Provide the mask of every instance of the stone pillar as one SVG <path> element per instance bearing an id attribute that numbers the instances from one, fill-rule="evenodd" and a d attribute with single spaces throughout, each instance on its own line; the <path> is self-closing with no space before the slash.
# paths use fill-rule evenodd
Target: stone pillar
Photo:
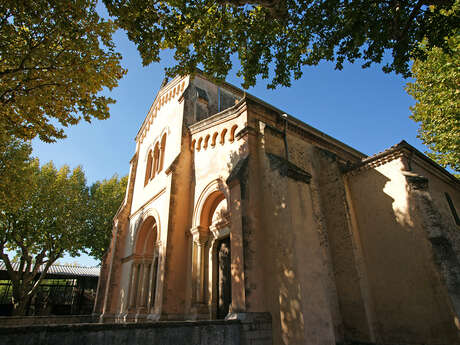
<path id="1" fill-rule="evenodd" d="M 105 288 L 103 300 L 102 312 L 100 316 L 100 321 L 104 322 L 105 318 L 109 318 L 113 317 L 115 311 L 113 307 L 114 302 L 112 299 L 119 294 L 118 293 L 117 289 L 119 282 L 119 269 L 120 263 L 119 254 L 122 250 L 124 246 L 120 245 L 124 238 L 120 233 L 122 232 L 127 225 L 123 222 L 117 220 L 114 224 L 114 228 L 112 234 L 111 253 L 110 258 L 107 262 L 108 266 L 107 282 L 105 284 Z"/>
<path id="2" fill-rule="evenodd" d="M 148 291 L 147 300 L 147 314 L 151 314 L 155 313 L 156 294 L 157 284 L 159 256 L 159 249 L 161 244 L 158 240 L 155 246 L 154 254 L 152 260 L 150 264 L 149 277 Z"/>
<path id="3" fill-rule="evenodd" d="M 192 307 L 194 305 L 198 314 L 207 313 L 205 299 L 204 301 L 205 295 L 205 263 L 206 259 L 205 257 L 206 247 L 209 237 L 209 229 L 201 226 L 198 226 L 191 229 L 190 231 L 193 237 L 193 253 L 192 276 Z"/>
<path id="4" fill-rule="evenodd" d="M 244 276 L 244 261 L 243 244 L 242 223 L 241 194 L 240 185 L 237 181 L 230 186 L 230 202 L 229 206 L 230 216 L 230 228 L 231 258 L 232 293 L 232 303 L 230 308 L 231 312 L 246 312 Z"/>

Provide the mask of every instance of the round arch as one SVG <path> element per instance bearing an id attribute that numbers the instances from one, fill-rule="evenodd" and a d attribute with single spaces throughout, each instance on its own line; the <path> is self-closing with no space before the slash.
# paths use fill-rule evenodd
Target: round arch
<path id="1" fill-rule="evenodd" d="M 133 254 L 141 256 L 146 255 L 154 252 L 154 247 L 158 237 L 157 232 L 157 227 L 155 218 L 153 216 L 149 216 L 142 222 L 137 232 L 133 248 Z"/>
<path id="2" fill-rule="evenodd" d="M 199 197 L 193 212 L 193 216 L 192 223 L 194 228 L 201 225 L 209 226 L 203 216 L 206 217 L 207 214 L 212 214 L 215 209 L 220 202 L 225 198 L 228 203 L 229 196 L 229 192 L 228 188 L 222 179 L 217 179 L 212 181 L 204 188 Z"/>
<path id="3" fill-rule="evenodd" d="M 142 228 L 145 221 L 149 218 L 153 218 L 156 228 L 156 241 L 159 241 L 161 237 L 160 238 L 161 232 L 161 224 L 159 214 L 155 209 L 151 208 L 142 213 L 142 214 L 138 219 L 135 224 L 134 234 L 133 249 L 133 253 L 136 246 L 136 245 L 139 233 L 139 232 Z"/>
<path id="4" fill-rule="evenodd" d="M 150 314 L 154 308 L 157 294 L 159 257 L 161 251 L 159 242 L 160 234 L 160 225 L 158 213 L 153 209 L 149 209 L 140 216 L 137 221 L 135 226 L 134 237 L 132 244 L 132 255 L 130 260 L 131 266 L 130 280 L 128 294 L 128 304 L 129 312 L 137 314 Z"/>
<path id="5" fill-rule="evenodd" d="M 192 282 L 192 305 L 195 305 L 196 311 L 201 317 L 222 318 L 227 315 L 231 299 L 231 280 L 230 263 L 231 259 L 230 248 L 230 229 L 227 209 L 228 211 L 229 190 L 225 183 L 219 178 L 210 182 L 202 191 L 197 200 L 193 213 L 191 234 L 192 258 L 191 272 Z"/>

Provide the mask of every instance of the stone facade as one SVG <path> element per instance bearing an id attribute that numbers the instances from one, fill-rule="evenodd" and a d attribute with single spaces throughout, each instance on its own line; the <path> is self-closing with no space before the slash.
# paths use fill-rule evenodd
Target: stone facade
<path id="1" fill-rule="evenodd" d="M 103 264 L 95 309 L 102 322 L 141 322 L 162 320 L 239 319 L 257 324 L 257 315 L 270 315 L 272 326 L 251 343 L 298 344 L 331 344 L 357 342 L 375 344 L 460 344 L 460 226 L 456 209 L 460 208 L 460 183 L 456 178 L 405 142 L 376 155 L 369 157 L 290 116 L 270 105 L 226 83 L 218 85 L 198 74 L 174 79 L 162 87 L 136 137 L 136 151 L 132 159 L 126 198 L 114 219 L 113 239 Z"/>

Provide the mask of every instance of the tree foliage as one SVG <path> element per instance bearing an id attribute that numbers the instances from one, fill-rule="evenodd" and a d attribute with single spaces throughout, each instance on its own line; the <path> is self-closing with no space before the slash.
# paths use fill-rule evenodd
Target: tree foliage
<path id="1" fill-rule="evenodd" d="M 14 314 L 23 315 L 27 304 L 36 292 L 49 267 L 66 253 L 77 257 L 81 251 L 87 251 L 99 260 L 108 246 L 112 228 L 113 218 L 123 198 L 126 187 L 127 177 L 119 179 L 115 176 L 108 180 L 97 182 L 88 188 L 83 170 L 80 166 L 72 170 L 67 165 L 57 169 L 51 162 L 40 167 L 38 160 L 32 158 L 30 144 L 20 140 L 5 132 L 0 132 L 0 258 L 5 264 L 9 276 L 12 282 Z M 18 267 L 14 267 L 14 263 L 18 263 Z"/>
<path id="2" fill-rule="evenodd" d="M 273 76 L 268 87 L 289 86 L 292 78 L 299 79 L 302 75 L 302 65 L 315 65 L 324 60 L 335 62 L 336 68 L 341 69 L 344 62 L 362 59 L 365 68 L 374 63 L 381 63 L 386 52 L 391 52 L 393 60 L 383 68 L 386 72 L 393 71 L 408 76 L 410 72 L 409 66 L 411 57 L 424 55 L 424 51 L 418 49 L 418 43 L 426 36 L 431 44 L 447 49 L 443 40 L 451 28 L 457 25 L 455 18 L 441 15 L 439 11 L 450 7 L 454 1 L 447 0 L 371 1 L 367 0 L 355 1 L 324 0 L 312 1 L 288 0 L 172 0 L 165 1 L 146 0 L 104 0 L 110 14 L 115 16 L 119 25 L 127 30 L 129 39 L 136 44 L 145 65 L 160 59 L 159 52 L 163 49 L 174 49 L 177 65 L 167 69 L 169 76 L 192 74 L 200 64 L 205 73 L 218 79 L 224 79 L 232 66 L 231 56 L 237 55 L 241 64 L 239 75 L 244 78 L 243 87 L 247 88 L 254 85 L 258 76 L 266 79 Z M 435 5 L 434 10 L 429 10 L 429 5 Z"/>
<path id="3" fill-rule="evenodd" d="M 0 257 L 5 264 L 9 276 L 12 282 L 14 314 L 24 314 L 27 303 L 34 295 L 40 283 L 51 265 L 66 252 L 72 255 L 77 255 L 84 245 L 84 231 L 86 227 L 86 209 L 88 202 L 88 193 L 84 174 L 80 166 L 72 171 L 66 165 L 57 170 L 52 163 L 45 164 L 40 168 L 38 160 L 33 160 L 29 166 L 29 178 L 21 182 L 27 192 L 22 195 L 21 204 L 9 207 L 7 201 L 2 203 L 0 211 Z M 7 251 L 15 252 L 19 262 L 19 268 L 15 270 Z M 38 274 L 41 267 L 43 272 Z"/>
<path id="4" fill-rule="evenodd" d="M 128 179 L 128 175 L 119 179 L 115 174 L 111 179 L 107 180 L 99 181 L 93 184 L 90 189 L 90 203 L 88 213 L 88 223 L 86 238 L 87 242 L 87 253 L 99 260 L 101 260 L 109 246 L 112 237 L 113 219 L 124 198 Z"/>
<path id="5" fill-rule="evenodd" d="M 112 37 L 115 27 L 112 21 L 101 18 L 96 11 L 96 0 L 75 0 L 63 1 L 41 0 L 2 0 L 0 4 L 0 123 L 19 138 L 31 139 L 38 135 L 41 140 L 49 142 L 65 136 L 62 128 L 57 125 L 67 126 L 77 124 L 82 118 L 89 122 L 94 118 L 105 119 L 109 117 L 109 104 L 114 103 L 114 99 L 98 94 L 104 88 L 112 89 L 117 86 L 118 81 L 126 72 L 120 65 L 121 56 L 115 52 Z"/>
<path id="6" fill-rule="evenodd" d="M 421 44 L 421 48 L 426 54 L 426 60 L 416 60 L 413 65 L 412 72 L 415 79 L 413 83 L 408 83 L 407 92 L 416 99 L 416 104 L 411 108 L 412 112 L 411 118 L 420 123 L 419 137 L 431 151 L 427 154 L 444 167 L 449 167 L 460 174 L 460 29 L 456 28 L 450 36 L 445 38 L 446 43 L 450 49 L 450 53 L 446 53 L 439 47 L 430 48 L 425 42 Z M 449 11 L 443 12 L 447 16 L 456 16 L 460 10 L 460 1 L 457 0 L 455 6 Z"/>
<path id="7" fill-rule="evenodd" d="M 31 185 L 30 181 L 32 174 L 30 154 L 32 150 L 31 145 L 20 140 L 12 137 L 4 130 L 0 129 L 0 209 L 4 210 L 7 206 L 11 210 L 17 209 L 21 204 L 22 200 L 26 199 Z"/>

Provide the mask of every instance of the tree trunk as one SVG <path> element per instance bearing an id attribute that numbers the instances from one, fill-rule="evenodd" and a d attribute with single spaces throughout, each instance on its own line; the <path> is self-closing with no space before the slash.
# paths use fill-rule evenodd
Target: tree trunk
<path id="1" fill-rule="evenodd" d="M 26 295 L 18 298 L 17 297 L 13 297 L 13 308 L 12 315 L 15 316 L 26 316 L 28 304 L 30 300 L 29 296 Z"/>

